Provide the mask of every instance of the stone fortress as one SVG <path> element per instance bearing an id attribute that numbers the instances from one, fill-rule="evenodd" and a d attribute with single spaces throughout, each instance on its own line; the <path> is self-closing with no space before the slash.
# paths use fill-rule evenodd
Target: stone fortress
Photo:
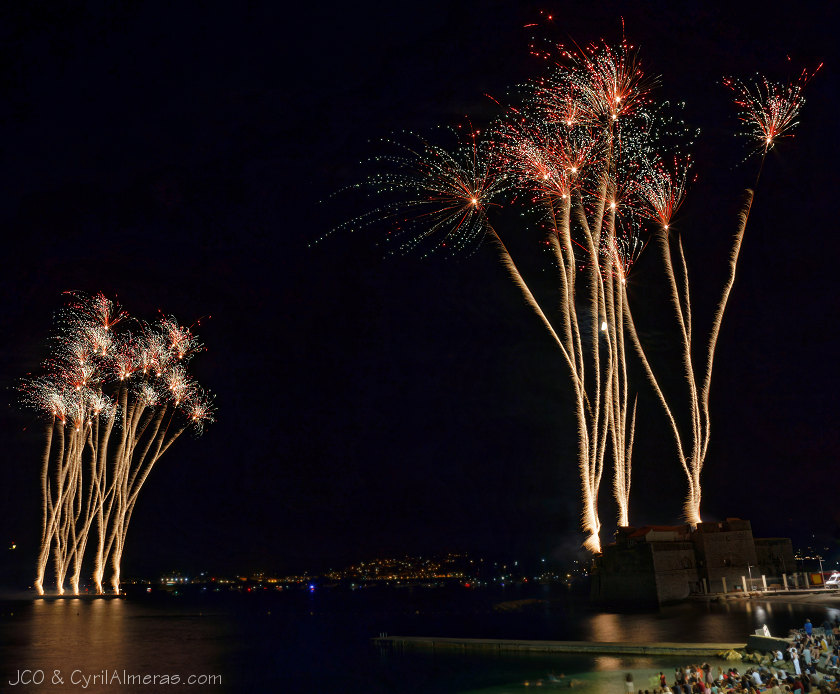
<path id="1" fill-rule="evenodd" d="M 591 593 L 593 601 L 632 604 L 660 604 L 682 600 L 693 594 L 724 593 L 744 590 L 744 579 L 754 584 L 748 587 L 758 589 L 787 586 L 788 577 L 797 570 L 791 540 L 787 538 L 753 538 L 750 521 L 732 518 L 725 521 L 700 523 L 693 529 L 691 525 L 669 526 L 621 527 L 617 530 L 615 543 L 603 547 L 603 553 L 594 559 Z"/>

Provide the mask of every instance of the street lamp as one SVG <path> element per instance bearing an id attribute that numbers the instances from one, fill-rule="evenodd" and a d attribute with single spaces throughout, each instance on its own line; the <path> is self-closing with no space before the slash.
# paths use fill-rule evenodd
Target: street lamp
<path id="1" fill-rule="evenodd" d="M 751 565 L 748 564 L 748 574 L 749 576 L 748 591 L 752 592 L 752 586 L 751 569 Z"/>

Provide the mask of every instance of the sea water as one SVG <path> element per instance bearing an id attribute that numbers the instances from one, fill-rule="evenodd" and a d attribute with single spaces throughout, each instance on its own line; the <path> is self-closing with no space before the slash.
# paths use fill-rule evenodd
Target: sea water
<path id="1" fill-rule="evenodd" d="M 370 639 L 380 634 L 452 637 L 651 642 L 745 642 L 747 636 L 765 624 L 777 635 L 802 625 L 806 617 L 818 626 L 827 615 L 833 620 L 839 614 L 833 609 L 758 600 L 684 604 L 646 612 L 625 613 L 591 610 L 583 599 L 536 600 L 512 610 L 506 608 L 506 595 L 453 594 L 442 597 L 420 591 L 343 593 L 324 591 L 316 594 L 216 595 L 162 598 L 23 600 L 0 602 L 0 692 L 117 692 L 147 694 L 153 692 L 388 693 L 447 694 L 521 692 L 555 688 L 550 677 L 587 683 L 580 691 L 622 692 L 624 673 L 630 669 L 648 669 L 636 687 L 649 688 L 647 678 L 661 670 L 670 678 L 675 667 L 689 664 L 680 659 L 471 652 L 446 652 L 374 647 Z"/>

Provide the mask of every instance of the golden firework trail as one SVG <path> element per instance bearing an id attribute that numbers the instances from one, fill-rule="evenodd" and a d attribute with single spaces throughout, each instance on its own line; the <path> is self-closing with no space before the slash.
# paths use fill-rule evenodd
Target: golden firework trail
<path id="1" fill-rule="evenodd" d="M 684 519 L 693 525 L 702 521 L 700 510 L 702 495 L 701 474 L 706 460 L 711 433 L 709 401 L 715 354 L 723 318 L 734 283 L 739 256 L 754 197 L 754 190 L 746 189 L 736 220 L 737 224 L 729 259 L 728 274 L 712 320 L 707 343 L 698 349 L 693 339 L 689 276 L 682 240 L 678 235 L 674 241 L 669 230 L 671 218 L 681 203 L 685 185 L 685 170 L 680 174 L 678 165 L 669 173 L 661 165 L 649 171 L 643 180 L 642 195 L 648 200 L 648 210 L 657 226 L 654 237 L 660 248 L 671 301 L 679 330 L 681 358 L 691 421 L 688 431 L 679 427 L 672 406 L 666 398 L 636 331 L 631 314 L 627 311 L 627 328 L 651 384 L 662 405 L 676 443 L 679 461 L 687 478 L 688 488 L 683 507 Z M 811 74 L 804 70 L 797 81 L 789 84 L 771 82 L 765 78 L 757 79 L 752 87 L 739 80 L 728 78 L 723 83 L 735 93 L 735 103 L 740 109 L 739 119 L 748 127 L 743 133 L 757 143 L 753 151 L 761 154 L 756 184 L 763 168 L 766 155 L 780 137 L 791 135 L 804 102 L 803 89 L 820 67 Z M 675 271 L 672 250 L 673 245 L 677 250 L 679 272 Z"/>

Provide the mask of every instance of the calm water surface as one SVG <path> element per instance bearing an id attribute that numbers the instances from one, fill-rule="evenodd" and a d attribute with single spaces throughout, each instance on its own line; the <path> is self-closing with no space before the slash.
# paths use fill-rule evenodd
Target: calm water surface
<path id="1" fill-rule="evenodd" d="M 493 605 L 518 595 L 433 595 L 403 591 L 399 594 L 336 594 L 265 596 L 211 596 L 185 599 L 61 600 L 7 601 L 0 603 L 0 692 L 116 692 L 149 694 L 153 692 L 383 692 L 436 694 L 491 693 L 533 691 L 533 683 L 553 672 L 591 682 L 588 691 L 620 692 L 623 673 L 629 668 L 669 669 L 686 663 L 669 659 L 525 655 L 497 655 L 378 650 L 369 639 L 383 632 L 402 635 L 606 641 L 699 641 L 742 642 L 755 629 L 766 623 L 774 634 L 783 634 L 809 617 L 816 625 L 839 612 L 828 608 L 756 601 L 681 605 L 650 612 L 628 614 L 590 611 L 585 604 L 566 599 L 540 603 L 516 612 L 494 610 Z M 126 683 L 127 675 L 147 678 L 146 682 Z"/>

